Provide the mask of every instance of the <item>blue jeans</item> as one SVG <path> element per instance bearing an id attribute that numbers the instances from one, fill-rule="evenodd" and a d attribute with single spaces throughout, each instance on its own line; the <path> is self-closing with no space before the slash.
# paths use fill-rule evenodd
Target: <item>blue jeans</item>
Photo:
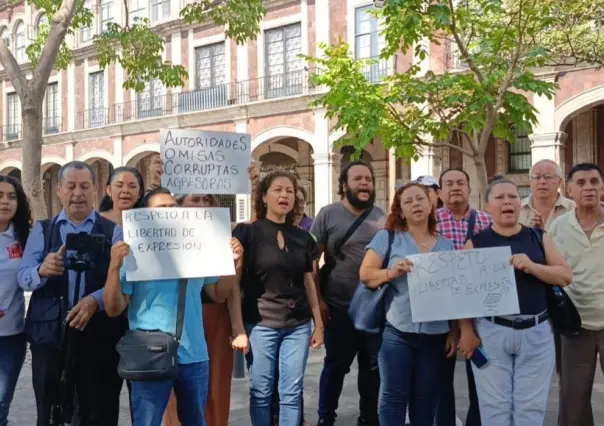
<path id="1" fill-rule="evenodd" d="M 486 319 L 476 319 L 476 329 L 482 342 L 483 349 L 490 362 L 480 370 L 473 365 L 482 421 L 483 426 L 542 426 L 544 421 L 551 379 L 555 364 L 555 349 L 552 329 L 548 321 L 524 330 L 517 330 L 492 323 Z"/>
<path id="2" fill-rule="evenodd" d="M 205 361 L 191 364 L 178 364 L 178 377 L 171 381 L 147 382 L 133 381 L 131 400 L 134 419 L 133 426 L 161 426 L 162 418 L 173 388 L 176 396 L 178 417 L 182 426 L 206 426 L 204 414 L 208 396 L 209 362 Z"/>
<path id="3" fill-rule="evenodd" d="M 326 353 L 323 370 L 320 379 L 320 389 L 318 413 L 321 420 L 327 425 L 332 425 L 335 421 L 339 398 L 342 392 L 345 376 L 350 372 L 350 368 L 355 358 L 358 357 L 358 383 L 360 418 L 364 423 L 372 426 L 378 424 L 377 405 L 380 383 L 380 373 L 378 367 L 378 356 L 380 348 L 381 336 L 364 334 L 356 330 L 347 309 L 341 309 L 330 306 L 329 309 L 331 318 L 325 329 L 325 345 Z"/>
<path id="4" fill-rule="evenodd" d="M 381 382 L 379 402 L 379 420 L 380 426 L 398 426 L 403 424 L 408 406 L 410 422 L 414 426 L 433 426 L 438 402 L 438 395 L 442 365 L 442 355 L 445 350 L 446 334 L 433 335 L 401 332 L 388 324 L 383 331 L 382 343 L 379 356 L 379 367 L 381 375 Z"/>
<path id="5" fill-rule="evenodd" d="M 310 321 L 297 327 L 277 329 L 254 325 L 246 324 L 246 328 L 249 338 L 251 350 L 246 356 L 251 377 L 250 400 L 250 413 L 253 426 L 271 426 L 272 422 L 271 407 L 272 398 L 275 386 L 275 379 L 278 369 L 279 375 L 278 388 L 280 399 L 279 424 L 283 426 L 298 425 L 302 414 L 302 396 L 304 375 L 308 356 L 311 333 L 311 325 Z"/>
<path id="6" fill-rule="evenodd" d="M 12 401 L 16 385 L 25 358 L 26 350 L 26 341 L 24 333 L 12 336 L 0 336 L 0 426 L 7 426 L 9 410 Z"/>

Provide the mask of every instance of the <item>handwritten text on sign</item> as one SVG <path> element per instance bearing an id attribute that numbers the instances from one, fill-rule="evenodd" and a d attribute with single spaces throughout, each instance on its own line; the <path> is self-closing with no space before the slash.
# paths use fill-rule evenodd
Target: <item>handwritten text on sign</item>
<path id="1" fill-rule="evenodd" d="M 511 251 L 509 247 L 488 248 L 421 254 L 407 256 L 413 263 L 412 271 L 408 275 L 408 281 L 413 322 L 418 322 L 519 314 L 519 305 L 514 270 L 510 263 Z"/>
<path id="2" fill-rule="evenodd" d="M 242 194 L 251 192 L 251 188 L 247 170 L 251 160 L 251 143 L 249 134 L 176 129 L 160 129 L 160 148 L 164 166 L 161 185 L 175 194 L 203 193 L 214 194 Z"/>
<path id="3" fill-rule="evenodd" d="M 124 239 L 130 246 L 132 252 L 125 260 L 128 281 L 134 281 L 185 278 L 212 277 L 226 275 L 234 275 L 233 253 L 230 247 L 231 229 L 229 210 L 225 208 L 156 208 L 131 210 L 122 212 Z"/>

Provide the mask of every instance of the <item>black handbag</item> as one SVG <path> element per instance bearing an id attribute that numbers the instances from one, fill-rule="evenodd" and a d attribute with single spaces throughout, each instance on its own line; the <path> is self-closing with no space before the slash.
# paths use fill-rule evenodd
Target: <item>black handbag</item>
<path id="1" fill-rule="evenodd" d="M 321 286 L 321 291 L 324 292 L 328 282 L 329 277 L 338 260 L 343 260 L 344 256 L 340 253 L 343 246 L 370 214 L 373 209 L 373 205 L 365 210 L 352 224 L 340 241 L 335 245 L 333 253 L 329 253 L 326 249 L 325 254 L 325 262 L 319 272 L 319 282 Z"/>
<path id="2" fill-rule="evenodd" d="M 177 353 L 182 333 L 184 320 L 187 279 L 179 279 L 176 331 L 174 334 L 156 330 L 128 330 L 115 347 L 120 356 L 118 367 L 118 374 L 122 379 L 132 381 L 165 381 L 177 379 Z"/>
<path id="3" fill-rule="evenodd" d="M 554 331 L 564 335 L 575 335 L 579 333 L 582 323 L 581 318 L 573 302 L 564 289 L 556 285 L 546 285 L 547 304 L 548 315 Z M 545 259 L 545 251 L 543 241 L 543 231 L 538 231 L 534 228 L 530 228 L 536 235 Z"/>

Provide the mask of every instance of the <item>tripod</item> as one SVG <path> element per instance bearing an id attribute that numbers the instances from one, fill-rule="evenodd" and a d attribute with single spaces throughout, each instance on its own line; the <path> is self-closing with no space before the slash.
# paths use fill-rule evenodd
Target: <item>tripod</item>
<path id="1" fill-rule="evenodd" d="M 54 400 L 51 406 L 50 426 L 60 426 L 71 425 L 73 421 L 74 410 L 75 384 L 75 374 L 76 354 L 81 338 L 81 331 L 69 326 L 67 318 L 70 311 L 67 311 L 61 330 L 61 336 L 59 350 L 59 364 L 57 391 L 54 395 Z M 79 299 L 81 284 L 81 279 L 84 272 L 91 270 L 94 266 L 88 253 L 84 253 L 76 252 L 67 259 L 68 270 L 72 270 L 76 272 L 76 280 L 73 298 L 73 307 L 77 304 Z"/>

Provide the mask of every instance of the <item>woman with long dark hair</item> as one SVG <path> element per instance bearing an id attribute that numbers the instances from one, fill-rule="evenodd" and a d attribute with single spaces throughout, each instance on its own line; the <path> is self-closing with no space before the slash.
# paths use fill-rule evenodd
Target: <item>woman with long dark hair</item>
<path id="1" fill-rule="evenodd" d="M 318 256 L 318 248 L 311 234 L 294 225 L 298 213 L 297 180 L 292 174 L 281 171 L 274 171 L 263 178 L 254 195 L 257 220 L 250 224 L 239 224 L 232 233 L 242 244 L 245 252 L 241 288 L 243 295 L 243 319 L 250 343 L 250 351 L 246 357 L 251 373 L 250 408 L 252 426 L 271 426 L 271 400 L 277 386 L 280 397 L 280 426 L 298 425 L 302 414 L 302 397 L 303 381 L 309 347 L 318 348 L 323 344 L 323 325 L 312 275 L 314 266 Z M 276 371 L 279 375 L 278 383 L 274 383 Z M 313 319 L 315 324 L 314 333 L 310 324 Z"/>
<path id="2" fill-rule="evenodd" d="M 9 176 L 0 175 L 0 426 L 6 426 L 8 422 L 8 416 L 16 385 L 25 358 L 26 348 L 26 339 L 24 333 L 25 302 L 23 290 L 18 286 L 17 277 L 24 247 L 30 232 L 32 223 L 30 207 L 27 198 L 19 181 Z"/>
<path id="3" fill-rule="evenodd" d="M 216 302 L 204 292 L 201 293 L 203 308 L 203 324 L 210 362 L 208 392 L 208 399 L 205 411 L 206 423 L 211 426 L 227 426 L 229 418 L 231 390 L 231 382 L 234 359 L 232 351 L 237 350 L 247 352 L 249 346 L 241 316 L 241 294 L 238 286 L 233 286 L 231 294 L 225 303 Z M 188 194 L 177 198 L 178 206 L 196 208 L 220 207 L 218 201 L 214 195 L 206 194 Z M 177 413 L 177 400 L 173 391 L 164 416 L 164 426 L 180 426 Z"/>
<path id="4" fill-rule="evenodd" d="M 122 225 L 122 211 L 128 210 L 139 207 L 145 192 L 143 178 L 138 169 L 130 167 L 117 167 L 109 176 L 105 188 L 106 193 L 99 206 L 99 210 L 103 216 L 119 225 Z"/>
<path id="5" fill-rule="evenodd" d="M 360 269 L 360 279 L 367 287 L 374 288 L 390 283 L 386 290 L 386 320 L 379 357 L 379 367 L 381 379 L 379 406 L 379 421 L 381 426 L 397 426 L 404 423 L 408 407 L 412 426 L 433 426 L 436 413 L 443 351 L 447 350 L 448 356 L 455 356 L 456 344 L 449 332 L 448 321 L 439 321 L 414 323 L 412 319 L 407 274 L 414 267 L 406 257 L 414 254 L 454 250 L 453 243 L 437 234 L 435 211 L 429 196 L 429 190 L 424 184 L 410 183 L 397 189 L 384 230 L 379 231 L 367 248 L 367 252 Z M 389 259 L 385 259 L 389 244 L 389 231 L 394 233 Z M 387 268 L 382 267 L 387 260 Z"/>

